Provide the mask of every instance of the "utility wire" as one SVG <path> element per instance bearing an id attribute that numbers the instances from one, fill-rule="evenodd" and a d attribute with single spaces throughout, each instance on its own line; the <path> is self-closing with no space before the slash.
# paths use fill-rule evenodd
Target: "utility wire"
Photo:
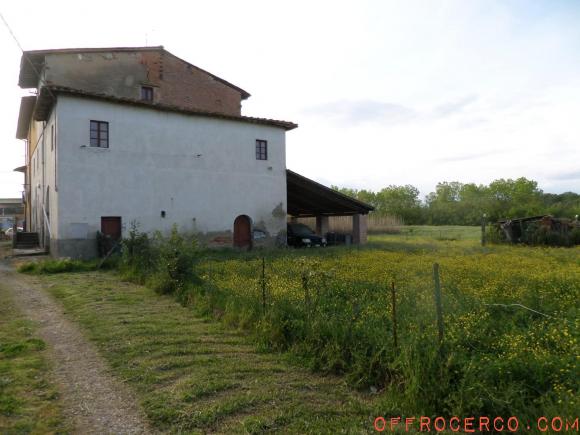
<path id="1" fill-rule="evenodd" d="M 23 56 L 30 65 L 33 70 L 40 79 L 40 72 L 25 51 L 22 46 L 9 24 L 2 13 L 0 11 L 0 17 L 5 26 L 10 34 L 12 38 L 22 53 Z M 55 99 L 55 95 L 50 88 L 45 86 L 45 88 L 53 99 Z"/>
<path id="2" fill-rule="evenodd" d="M 21 45 L 11 28 L 1 12 L 0 13 L 0 17 L 15 42 L 21 51 L 24 52 L 24 51 Z"/>

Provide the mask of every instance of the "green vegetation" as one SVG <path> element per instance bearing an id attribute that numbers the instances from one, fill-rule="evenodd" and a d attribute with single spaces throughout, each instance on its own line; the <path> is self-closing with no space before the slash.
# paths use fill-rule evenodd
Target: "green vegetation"
<path id="1" fill-rule="evenodd" d="M 492 222 L 502 219 L 549 214 L 557 217 L 570 218 L 580 214 L 580 194 L 571 192 L 559 194 L 544 193 L 538 186 L 537 182 L 522 177 L 515 180 L 509 179 L 498 179 L 487 185 L 477 185 L 472 183 L 446 182 L 438 183 L 435 191 L 428 194 L 423 203 L 419 197 L 419 190 L 413 186 L 389 186 L 376 192 L 334 187 L 337 190 L 373 205 L 376 213 L 396 216 L 403 219 L 406 224 L 453 225 L 478 225 L 484 212 Z"/>
<path id="2" fill-rule="evenodd" d="M 66 258 L 64 259 L 48 259 L 36 262 L 25 262 L 19 265 L 17 269 L 20 273 L 39 274 L 49 274 L 69 272 L 84 272 L 97 269 L 98 261 L 90 261 L 74 260 Z"/>
<path id="3" fill-rule="evenodd" d="M 179 309 L 165 298 L 156 299 L 143 288 L 120 283 L 110 274 L 59 275 L 58 279 L 49 278 L 52 292 L 80 319 L 119 372 L 139 389 L 147 413 L 160 427 L 208 429 L 222 428 L 222 416 L 231 415 L 231 425 L 239 413 L 258 414 L 265 427 L 295 431 L 320 431 L 323 426 L 310 426 L 333 406 L 326 401 L 321 409 L 318 397 L 307 398 L 291 388 L 284 406 L 295 411 L 272 415 L 267 404 L 277 388 L 285 386 L 284 378 L 258 370 L 244 379 L 262 386 L 240 397 L 237 383 L 238 371 L 259 365 L 253 352 L 250 363 L 235 350 L 227 360 L 214 355 L 224 353 L 222 348 L 211 348 L 201 368 L 196 346 L 199 335 L 212 336 L 222 330 L 213 324 L 197 322 L 191 313 L 220 319 L 225 326 L 246 333 L 270 361 L 280 361 L 274 352 L 281 352 L 318 373 L 343 376 L 354 392 L 340 392 L 351 408 L 338 407 L 338 421 L 349 422 L 351 428 L 368 428 L 373 415 L 515 416 L 530 421 L 542 415 L 577 416 L 580 409 L 579 334 L 580 248 L 561 249 L 512 246 L 480 247 L 478 227 L 406 227 L 401 234 L 374 236 L 366 247 L 250 252 L 201 252 L 174 232 L 169 239 L 140 243 L 140 249 L 125 249 L 120 269 L 126 277 L 152 285 L 159 293 L 172 293 L 188 309 Z M 444 338 L 440 345 L 437 336 L 432 267 L 435 262 L 440 264 L 442 291 Z M 396 287 L 398 344 L 394 347 L 391 284 Z M 182 254 L 191 260 L 192 270 L 174 273 Z M 176 240 L 187 252 L 164 251 L 167 240 Z M 206 405 L 203 379 L 208 377 L 212 389 Z M 355 391 L 379 391 L 361 402 Z M 235 342 L 227 344 L 247 346 L 247 342 L 234 333 Z M 149 240 L 135 230 L 133 239 Z M 235 384 L 233 398 L 229 394 L 230 382 Z M 148 264 L 147 269 L 133 268 L 137 264 Z M 262 277 L 262 259 L 265 258 L 265 273 Z M 152 279 L 159 274 L 167 279 Z"/>
<path id="4" fill-rule="evenodd" d="M 34 335 L 35 328 L 33 324 L 25 319 L 20 311 L 15 307 L 6 290 L 0 284 L 0 434 L 52 433 L 63 433 L 67 430 L 56 390 L 50 383 L 48 375 L 48 365 L 43 353 L 45 343 Z"/>
<path id="5" fill-rule="evenodd" d="M 405 240 L 429 239 L 439 241 L 460 241 L 464 240 L 477 241 L 481 239 L 481 226 L 438 226 L 416 225 L 401 226 L 400 235 L 404 236 Z M 382 241 L 389 241 L 394 239 L 387 235 L 376 235 L 371 237 L 371 245 L 375 246 Z M 398 240 L 402 237 L 398 237 L 394 240 Z"/>
<path id="6" fill-rule="evenodd" d="M 333 249 L 272 255 L 267 257 L 266 278 L 266 309 L 263 308 L 260 253 L 226 260 L 218 259 L 204 262 L 206 285 L 193 290 L 189 302 L 201 313 L 217 313 L 227 323 L 251 330 L 263 347 L 276 350 L 288 350 L 303 357 L 308 365 L 319 372 L 344 374 L 353 387 L 383 389 L 385 404 L 407 414 L 420 415 L 517 415 L 522 418 L 560 413 L 572 416 L 578 413 L 579 372 L 577 363 L 579 328 L 577 297 L 580 292 L 580 250 L 544 249 L 497 246 L 482 249 L 472 237 L 437 237 L 403 234 L 376 237 L 366 249 Z M 436 261 L 441 265 L 445 335 L 441 349 L 437 342 L 432 266 Z M 398 349 L 393 347 L 390 286 L 393 281 L 397 289 Z"/>
<path id="7" fill-rule="evenodd" d="M 181 294 L 189 289 L 192 285 L 202 283 L 194 272 L 196 263 L 201 253 L 198 247 L 196 238 L 191 234 L 182 234 L 178 232 L 177 227 L 174 225 L 168 237 L 164 237 L 159 231 L 151 237 L 146 233 L 139 232 L 137 223 L 133 222 L 127 239 L 123 240 L 122 246 L 123 254 L 118 265 L 124 278 L 139 283 L 144 283 L 149 287 L 162 294 L 171 293 Z"/>
<path id="8" fill-rule="evenodd" d="M 133 387 L 147 416 L 158 430 L 183 433 L 215 432 L 220 433 L 258 433 L 282 431 L 288 433 L 371 432 L 374 417 L 383 411 L 378 405 L 372 406 L 372 397 L 362 396 L 349 390 L 340 378 L 313 375 L 288 362 L 285 355 L 259 352 L 245 334 L 230 330 L 215 322 L 210 322 L 195 316 L 191 309 L 179 306 L 172 298 L 158 295 L 145 287 L 121 281 L 118 275 L 110 272 L 44 274 L 39 278 L 79 323 L 109 363 L 115 374 Z"/>

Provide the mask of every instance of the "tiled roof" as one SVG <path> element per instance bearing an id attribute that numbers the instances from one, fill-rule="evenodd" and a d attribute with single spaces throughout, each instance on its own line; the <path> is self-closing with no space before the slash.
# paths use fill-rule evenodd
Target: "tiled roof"
<path id="1" fill-rule="evenodd" d="M 60 94 L 67 94 L 87 98 L 103 100 L 121 104 L 125 104 L 158 110 L 180 113 L 190 115 L 222 119 L 247 123 L 251 123 L 282 128 L 288 131 L 298 127 L 298 125 L 294 123 L 286 121 L 263 118 L 230 115 L 221 113 L 198 110 L 186 109 L 181 107 L 149 102 L 99 93 L 90 92 L 59 86 L 43 86 L 40 91 L 39 96 L 34 113 L 34 119 L 40 121 L 46 119 L 50 112 L 53 102 L 53 95 Z"/>

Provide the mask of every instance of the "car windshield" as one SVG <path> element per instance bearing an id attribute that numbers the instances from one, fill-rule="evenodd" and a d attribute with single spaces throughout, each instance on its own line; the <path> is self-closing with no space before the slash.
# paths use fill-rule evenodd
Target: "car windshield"
<path id="1" fill-rule="evenodd" d="M 314 233 L 309 227 L 303 224 L 292 224 L 290 226 L 292 233 L 298 236 L 306 236 L 313 235 Z"/>

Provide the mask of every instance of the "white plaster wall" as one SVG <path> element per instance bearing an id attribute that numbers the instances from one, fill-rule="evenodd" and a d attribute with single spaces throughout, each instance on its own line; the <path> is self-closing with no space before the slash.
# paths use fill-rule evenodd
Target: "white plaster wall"
<path id="1" fill-rule="evenodd" d="M 30 130 L 29 140 L 37 145 L 31 156 L 30 180 L 31 202 L 31 216 L 30 229 L 41 234 L 47 229 L 44 223 L 43 204 L 50 219 L 50 230 L 53 239 L 58 237 L 58 195 L 56 183 L 57 151 L 56 113 L 54 109 L 48 120 L 44 122 L 33 121 Z M 50 200 L 47 202 L 47 189 L 49 193 Z"/>
<path id="2" fill-rule="evenodd" d="M 87 223 L 91 237 L 100 229 L 100 216 L 122 216 L 124 236 L 129 229 L 131 220 L 138 220 L 143 231 L 169 230 L 174 222 L 183 230 L 199 231 L 204 233 L 233 230 L 234 219 L 241 214 L 249 215 L 255 224 L 262 223 L 273 237 L 286 226 L 285 131 L 280 128 L 205 117 L 193 116 L 70 96 L 59 96 L 57 111 L 58 125 L 59 239 L 73 238 L 74 224 Z M 109 121 L 109 149 L 89 147 L 89 120 Z M 255 139 L 268 140 L 268 160 L 260 161 L 255 158 Z M 161 210 L 166 210 L 166 218 L 161 217 Z"/>

